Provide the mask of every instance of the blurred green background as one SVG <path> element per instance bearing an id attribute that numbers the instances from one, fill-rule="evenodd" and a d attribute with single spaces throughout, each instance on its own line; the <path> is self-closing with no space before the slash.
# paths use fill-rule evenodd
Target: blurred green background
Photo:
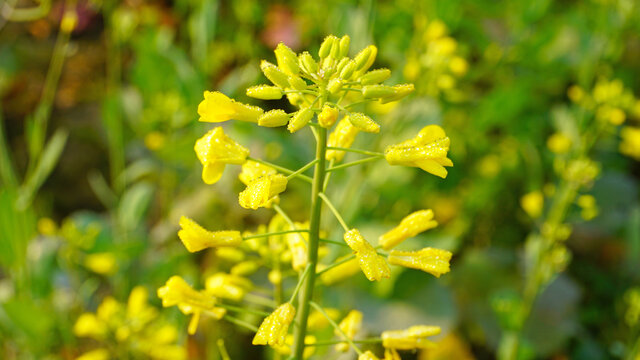
<path id="1" fill-rule="evenodd" d="M 565 243 L 573 258 L 536 300 L 530 318 L 524 323 L 522 359 L 632 359 L 639 332 L 640 297 L 629 290 L 640 285 L 640 135 L 626 139 L 619 129 L 640 127 L 640 102 L 628 94 L 640 94 L 640 3 L 633 0 L 552 1 L 299 1 L 241 0 L 113 1 L 1 0 L 0 11 L 0 359 L 72 359 L 100 344 L 74 335 L 73 327 L 81 313 L 92 312 L 109 296 L 124 304 L 134 286 L 144 286 L 161 322 L 177 328 L 177 343 L 186 346 L 191 358 L 219 359 L 216 339 L 223 338 L 232 359 L 269 358 L 264 349 L 247 347 L 252 335 L 224 323 L 207 322 L 195 337 L 186 337 L 186 319 L 175 309 L 161 310 L 155 292 L 171 275 L 179 274 L 196 282 L 219 262 L 212 254 L 188 254 L 175 236 L 181 214 L 197 218 L 210 228 L 250 229 L 269 221 L 269 211 L 247 212 L 236 204 L 241 185 L 228 173 L 216 186 L 203 185 L 193 144 L 211 125 L 198 123 L 197 106 L 204 90 L 218 90 L 236 99 L 268 109 L 275 105 L 246 98 L 244 88 L 264 81 L 259 68 L 260 59 L 274 60 L 272 50 L 280 40 L 296 51 L 315 51 L 326 34 L 350 35 L 353 50 L 375 43 L 379 50 L 374 68 L 390 67 L 394 83 L 415 82 L 416 92 L 398 104 L 370 108 L 386 136 L 376 143 L 356 142 L 355 147 L 381 151 L 385 146 L 410 137 L 427 124 L 441 124 L 451 139 L 450 157 L 455 164 L 445 181 L 412 169 L 374 163 L 336 176 L 334 195 L 348 221 L 371 235 L 386 231 L 410 211 L 433 208 L 440 227 L 411 240 L 453 250 L 452 271 L 438 280 L 419 272 L 400 271 L 390 280 L 372 285 L 360 276 L 323 291 L 324 301 L 343 310 L 357 305 L 365 314 L 365 325 L 371 333 L 421 322 L 442 326 L 439 351 L 402 356 L 425 359 L 495 359 L 501 335 L 510 327 L 512 307 L 521 291 L 526 264 L 524 242 L 542 223 L 535 214 L 553 200 L 560 155 L 548 138 L 558 132 L 577 142 L 581 139 L 580 117 L 597 111 L 581 102 L 575 92 L 591 93 L 596 83 L 618 79 L 624 87 L 624 125 L 610 128 L 588 155 L 599 164 L 599 176 L 580 193 L 593 195 L 597 206 L 573 203 L 565 217 L 573 232 Z M 224 125 L 237 141 L 250 147 L 253 155 L 295 168 L 311 159 L 310 134 L 292 136 L 281 129 L 261 128 L 231 121 Z M 302 222 L 309 205 L 305 193 L 292 184 L 281 205 Z M 148 354 L 123 346 L 121 358 L 149 358 Z M 531 192 L 542 194 L 545 203 L 520 201 Z"/>

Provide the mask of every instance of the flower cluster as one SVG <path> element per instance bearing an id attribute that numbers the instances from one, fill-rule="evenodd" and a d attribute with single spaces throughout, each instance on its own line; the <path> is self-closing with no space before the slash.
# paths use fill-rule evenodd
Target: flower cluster
<path id="1" fill-rule="evenodd" d="M 413 138 L 388 147 L 384 153 L 351 148 L 360 133 L 379 134 L 383 129 L 375 120 L 358 110 L 370 102 L 387 103 L 397 101 L 414 91 L 413 84 L 383 85 L 391 75 L 390 69 L 371 69 L 377 54 L 376 46 L 367 46 L 353 57 L 349 57 L 350 37 L 328 36 L 321 45 L 316 58 L 307 52 L 297 54 L 281 42 L 275 50 L 276 65 L 264 60 L 259 67 L 270 83 L 247 88 L 246 95 L 259 100 L 275 100 L 285 98 L 298 110 L 292 113 L 278 108 L 266 112 L 259 107 L 236 101 L 219 92 L 206 92 L 198 110 L 200 121 L 216 123 L 231 120 L 250 122 L 262 127 L 285 127 L 292 134 L 309 127 L 316 140 L 316 157 L 296 171 L 250 156 L 249 150 L 226 135 L 222 127 L 213 128 L 195 143 L 195 152 L 203 167 L 202 178 L 206 184 L 213 184 L 220 180 L 226 165 L 241 165 L 239 179 L 246 187 L 238 196 L 240 206 L 247 209 L 267 208 L 276 212 L 268 224 L 258 226 L 254 231 L 242 233 L 234 230 L 209 231 L 188 218 L 182 216 L 178 236 L 189 252 L 214 248 L 220 269 L 204 281 L 205 289 L 196 291 L 179 276 L 172 277 L 157 291 L 165 306 L 177 306 L 185 314 L 193 315 L 188 331 L 193 335 L 202 313 L 217 320 L 224 319 L 254 331 L 253 345 L 269 345 L 279 354 L 291 355 L 298 359 L 312 355 L 320 328 L 331 324 L 337 337 L 336 350 L 347 351 L 351 348 L 372 359 L 376 358 L 372 352 L 363 352 L 353 343 L 362 326 L 363 313 L 353 309 L 338 324 L 336 313 L 313 302 L 311 294 L 316 278 L 325 285 L 343 280 L 361 271 L 369 281 L 377 281 L 390 277 L 390 264 L 421 270 L 437 277 L 449 271 L 450 252 L 429 247 L 414 251 L 402 251 L 393 249 L 405 240 L 437 226 L 432 210 L 416 211 L 403 219 L 399 225 L 380 236 L 378 246 L 371 245 L 356 228 L 349 227 L 328 195 L 329 173 L 371 161 L 386 159 L 389 164 L 416 167 L 442 178 L 448 176 L 445 168 L 454 165 L 447 155 L 451 141 L 437 124 L 426 126 Z M 294 221 L 279 204 L 289 183 L 295 179 L 312 183 L 312 208 L 308 219 Z M 417 326 L 404 331 L 385 333 L 380 339 L 389 356 L 399 360 L 396 350 L 424 348 L 428 342 L 425 337 L 435 334 L 435 327 Z M 330 209 L 342 227 L 342 241 L 330 239 L 333 231 L 321 229 L 320 220 L 323 205 Z M 272 300 L 254 292 L 252 277 L 264 269 L 274 291 Z M 265 317 L 258 327 L 239 319 L 229 312 L 244 312 Z M 364 159 L 341 164 L 347 153 L 367 155 Z M 336 259 L 328 249 L 329 244 L 339 246 L 346 254 Z M 288 294 L 285 286 L 291 279 L 298 283 Z M 296 324 L 293 337 L 289 332 L 292 324 Z M 313 177 L 304 174 L 313 167 Z"/>
<path id="2" fill-rule="evenodd" d="M 120 356 L 115 349 L 127 349 L 136 353 L 135 357 L 143 357 L 153 359 L 186 359 L 187 355 L 185 349 L 175 343 L 178 337 L 176 328 L 162 321 L 156 309 L 148 304 L 148 291 L 142 287 L 136 287 L 131 292 L 126 306 L 111 297 L 105 298 L 94 313 L 88 312 L 83 314 L 77 319 L 73 329 L 74 334 L 79 337 L 90 338 L 98 342 L 101 346 L 82 355 L 77 359 L 90 360 L 111 359 Z"/>

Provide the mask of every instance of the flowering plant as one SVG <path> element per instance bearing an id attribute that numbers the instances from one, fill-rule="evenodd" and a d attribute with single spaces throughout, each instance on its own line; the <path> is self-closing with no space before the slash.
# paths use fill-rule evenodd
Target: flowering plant
<path id="1" fill-rule="evenodd" d="M 253 345 L 270 345 L 276 352 L 276 357 L 290 354 L 296 359 L 310 356 L 317 346 L 335 344 L 338 351 L 346 351 L 351 347 L 364 359 L 377 359 L 372 351 L 363 351 L 358 343 L 381 343 L 385 349 L 385 358 L 400 359 L 397 350 L 421 349 L 433 345 L 427 338 L 440 332 L 437 326 L 414 325 L 405 330 L 385 331 L 379 338 L 355 340 L 362 323 L 363 314 L 354 309 L 337 323 L 337 316 L 313 299 L 314 289 L 320 283 L 328 285 L 362 271 L 371 282 L 391 277 L 389 264 L 422 270 L 437 277 L 449 271 L 450 251 L 426 247 L 418 251 L 394 250 L 406 239 L 437 226 L 432 210 L 419 210 L 405 217 L 397 227 L 380 236 L 378 246 L 371 245 L 358 229 L 349 227 L 327 194 L 332 172 L 384 158 L 389 164 L 417 167 L 444 179 L 453 161 L 447 158 L 450 142 L 443 129 L 436 125 L 425 126 L 414 138 L 386 147 L 385 153 L 351 148 L 356 136 L 362 133 L 379 134 L 382 128 L 372 118 L 355 110 L 367 103 L 377 101 L 384 103 L 397 101 L 414 91 L 413 84 L 387 85 L 381 84 L 392 75 L 389 69 L 371 69 L 377 54 L 376 46 L 367 46 L 353 58 L 349 58 L 350 37 L 328 36 L 320 46 L 317 60 L 308 52 L 297 54 L 281 42 L 275 50 L 277 65 L 263 60 L 260 68 L 271 84 L 247 88 L 247 96 L 264 100 L 277 100 L 285 97 L 298 111 L 288 113 L 282 109 L 265 111 L 259 107 L 238 102 L 217 91 L 206 91 L 198 109 L 200 121 L 216 123 L 231 120 L 250 122 L 265 127 L 286 127 L 291 134 L 309 128 L 316 140 L 315 158 L 294 171 L 251 156 L 250 151 L 227 135 L 221 126 L 214 128 L 196 142 L 195 151 L 203 167 L 202 178 L 206 184 L 213 184 L 220 180 L 227 165 L 241 165 L 239 180 L 247 186 L 239 195 L 239 205 L 248 209 L 269 208 L 276 212 L 269 224 L 245 233 L 233 230 L 209 231 L 184 216 L 180 221 L 179 237 L 190 253 L 215 247 L 217 256 L 235 263 L 228 272 L 217 273 L 207 278 L 205 290 L 195 290 L 179 276 L 173 276 L 157 291 L 165 306 L 178 306 L 183 313 L 193 315 L 188 332 L 195 333 L 201 314 L 227 320 L 256 332 Z M 307 222 L 295 222 L 279 205 L 281 195 L 286 194 L 288 183 L 296 179 L 311 184 L 311 208 Z M 250 292 L 256 287 L 248 277 L 263 266 L 269 269 L 269 280 L 274 286 L 273 299 L 258 298 Z M 344 242 L 328 239 L 321 227 L 323 204 L 329 209 L 342 227 Z M 314 333 L 323 324 L 333 326 L 338 339 L 319 342 Z M 340 246 L 352 252 L 334 261 L 327 259 L 327 246 Z M 259 326 L 233 316 L 229 312 L 261 315 L 265 318 Z M 341 163 L 347 152 L 367 156 L 356 161 Z M 283 287 L 287 276 L 297 277 L 296 285 L 290 290 Z M 292 337 L 288 334 L 291 324 L 295 324 Z M 304 174 L 313 167 L 313 176 Z M 254 252 L 260 259 L 251 257 Z"/>

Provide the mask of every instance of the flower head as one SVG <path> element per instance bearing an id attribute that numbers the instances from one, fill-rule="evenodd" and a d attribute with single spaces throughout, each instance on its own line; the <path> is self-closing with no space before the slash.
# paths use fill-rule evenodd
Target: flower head
<path id="1" fill-rule="evenodd" d="M 349 339 L 353 340 L 356 335 L 360 330 L 362 325 L 363 314 L 359 311 L 355 310 L 351 310 L 339 324 L 339 327 L 342 331 Z M 342 352 L 346 352 L 349 350 L 349 346 L 347 342 L 343 342 L 335 345 L 336 350 Z M 336 329 L 335 331 L 336 337 L 341 335 Z"/>
<path id="2" fill-rule="evenodd" d="M 386 233 L 380 236 L 379 243 L 385 250 L 389 250 L 408 238 L 418 235 L 420 233 L 433 228 L 437 226 L 437 222 L 433 220 L 434 214 L 432 210 L 428 209 L 429 210 L 419 210 L 409 215 L 402 219 L 399 225 Z"/>
<path id="3" fill-rule="evenodd" d="M 338 123 L 335 129 L 331 133 L 328 138 L 328 147 L 337 147 L 350 148 L 354 141 L 356 136 L 361 131 L 351 124 L 347 115 L 338 122 Z M 344 151 L 336 150 L 328 150 L 326 153 L 326 160 L 334 160 L 338 162 L 343 159 L 345 154 Z"/>
<path id="4" fill-rule="evenodd" d="M 197 141 L 194 148 L 197 156 L 203 166 L 202 178 L 205 183 L 210 184 L 216 183 L 221 177 L 226 164 L 233 164 L 240 165 L 244 163 L 249 155 L 249 150 L 237 143 L 225 134 L 222 127 L 215 127 Z"/>
<path id="5" fill-rule="evenodd" d="M 446 135 L 443 129 L 437 125 L 430 125 L 423 128 L 415 138 L 404 141 L 398 144 L 389 146 L 385 150 L 385 157 L 389 164 L 394 165 L 401 165 L 417 167 L 434 175 L 444 178 L 447 176 L 447 171 L 444 166 L 453 166 L 452 161 L 446 157 L 450 144 L 450 140 Z"/>
<path id="6" fill-rule="evenodd" d="M 255 345 L 277 345 L 281 346 L 285 344 L 286 336 L 288 332 L 288 328 L 293 320 L 295 313 L 295 308 L 289 303 L 284 303 L 277 308 L 268 316 L 262 322 L 252 342 Z"/>
<path id="7" fill-rule="evenodd" d="M 370 281 L 379 280 L 390 277 L 390 270 L 384 258 L 377 254 L 376 250 L 365 240 L 357 229 L 352 229 L 344 234 L 344 239 L 347 244 L 353 250 L 355 254 L 361 269 L 365 275 Z"/>
<path id="8" fill-rule="evenodd" d="M 433 346 L 433 342 L 427 339 L 427 337 L 439 334 L 441 330 L 439 326 L 435 326 L 417 325 L 404 330 L 384 331 L 381 336 L 383 341 L 383 345 L 385 348 L 402 350 L 425 349 Z"/>
<path id="9" fill-rule="evenodd" d="M 196 252 L 210 247 L 231 246 L 237 246 L 241 244 L 242 241 L 241 232 L 232 230 L 211 232 L 205 229 L 192 220 L 184 216 L 180 217 L 180 225 L 182 229 L 177 234 L 189 252 Z"/>
<path id="10" fill-rule="evenodd" d="M 421 270 L 429 273 L 437 277 L 450 271 L 450 266 L 449 262 L 452 256 L 452 252 L 428 247 L 417 251 L 404 251 L 392 250 L 389 255 L 388 259 L 391 264 Z"/>
<path id="11" fill-rule="evenodd" d="M 162 303 L 163 307 L 178 306 L 182 313 L 187 314 L 194 314 L 188 327 L 188 331 L 191 335 L 195 333 L 201 312 L 205 311 L 217 319 L 221 319 L 226 313 L 226 309 L 215 307 L 216 301 L 215 297 L 209 295 L 202 291 L 197 291 L 187 284 L 185 280 L 178 276 L 172 276 L 163 287 L 159 288 L 157 292 L 158 296 L 162 299 Z"/>
<path id="12" fill-rule="evenodd" d="M 287 178 L 280 174 L 262 176 L 254 180 L 248 185 L 246 189 L 239 194 L 239 202 L 242 207 L 255 210 L 261 207 L 266 207 L 270 206 L 271 202 L 275 197 L 286 189 L 287 183 Z"/>
<path id="13" fill-rule="evenodd" d="M 243 121 L 257 123 L 259 117 L 264 112 L 261 108 L 237 102 L 218 91 L 212 92 L 204 91 L 204 100 L 198 105 L 198 113 L 200 117 L 199 121 L 216 123 L 233 119 Z"/>

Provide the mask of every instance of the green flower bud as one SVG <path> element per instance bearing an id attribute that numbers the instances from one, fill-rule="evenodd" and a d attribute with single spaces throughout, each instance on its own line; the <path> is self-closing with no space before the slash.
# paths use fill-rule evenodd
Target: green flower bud
<path id="1" fill-rule="evenodd" d="M 333 41 L 329 56 L 337 60 L 341 59 L 340 54 L 340 40 L 337 38 Z"/>
<path id="2" fill-rule="evenodd" d="M 292 88 L 296 90 L 303 90 L 307 89 L 307 83 L 300 77 L 296 75 L 293 75 L 289 76 L 288 80 Z"/>
<path id="3" fill-rule="evenodd" d="M 381 99 L 381 103 L 384 104 L 402 99 L 403 98 L 413 92 L 415 88 L 413 84 L 400 84 L 392 87 L 394 90 L 394 94 L 385 97 Z"/>
<path id="4" fill-rule="evenodd" d="M 360 113 L 351 113 L 348 118 L 352 125 L 356 128 L 362 131 L 370 133 L 379 133 L 380 129 L 380 125 L 378 124 L 369 117 L 364 114 Z"/>
<path id="5" fill-rule="evenodd" d="M 339 45 L 340 50 L 339 52 L 339 56 L 342 57 L 348 56 L 350 44 L 350 38 L 348 35 L 344 35 L 340 40 Z"/>
<path id="6" fill-rule="evenodd" d="M 291 133 L 293 133 L 301 129 L 313 118 L 314 112 L 309 108 L 304 108 L 295 113 L 288 125 L 287 128 Z"/>
<path id="7" fill-rule="evenodd" d="M 336 95 L 342 88 L 343 84 L 342 80 L 338 78 L 333 78 L 335 79 L 330 80 L 327 86 L 327 90 L 333 95 Z"/>
<path id="8" fill-rule="evenodd" d="M 260 65 L 262 71 L 267 78 L 275 85 L 281 88 L 285 88 L 289 87 L 289 85 L 286 74 L 273 64 L 265 60 L 263 60 Z"/>
<path id="9" fill-rule="evenodd" d="M 277 109 L 266 112 L 258 118 L 258 125 L 266 127 L 276 127 L 283 126 L 287 124 L 289 120 L 289 115 L 284 111 L 280 109 Z"/>
<path id="10" fill-rule="evenodd" d="M 281 42 L 279 43 L 274 52 L 275 52 L 277 62 L 279 68 L 288 74 L 296 74 L 299 72 L 298 59 L 296 54 L 291 49 Z"/>
<path id="11" fill-rule="evenodd" d="M 299 64 L 300 66 L 305 72 L 309 74 L 313 74 L 317 73 L 318 69 L 318 67 L 317 63 L 310 54 L 309 52 L 303 52 L 299 57 Z"/>
<path id="12" fill-rule="evenodd" d="M 391 76 L 391 70 L 384 68 L 382 69 L 378 69 L 369 71 L 363 75 L 360 79 L 361 85 L 371 85 L 380 83 L 386 80 Z"/>
<path id="13" fill-rule="evenodd" d="M 370 45 L 364 49 L 357 55 L 355 60 L 356 62 L 356 69 L 358 73 L 363 74 L 372 66 L 376 58 L 377 54 L 377 49 L 374 45 Z"/>
<path id="14" fill-rule="evenodd" d="M 320 59 L 324 59 L 325 58 L 330 54 L 333 44 L 337 39 L 335 36 L 331 35 L 326 37 L 320 47 L 319 51 L 319 55 Z"/>
<path id="15" fill-rule="evenodd" d="M 255 98 L 265 100 L 274 100 L 281 99 L 283 94 L 283 90 L 275 86 L 261 85 L 251 87 L 246 90 L 246 95 Z"/>
<path id="16" fill-rule="evenodd" d="M 349 80 L 355 71 L 356 65 L 355 61 L 351 60 L 350 59 L 346 66 L 341 70 L 340 74 L 340 78 L 344 79 L 345 80 Z"/>
<path id="17" fill-rule="evenodd" d="M 346 58 L 342 58 L 336 67 L 336 72 L 339 73 L 340 73 L 345 66 L 349 63 L 350 59 Z"/>
<path id="18" fill-rule="evenodd" d="M 365 99 L 379 98 L 394 95 L 396 94 L 396 90 L 392 87 L 384 85 L 368 85 L 362 87 L 362 92 Z"/>

